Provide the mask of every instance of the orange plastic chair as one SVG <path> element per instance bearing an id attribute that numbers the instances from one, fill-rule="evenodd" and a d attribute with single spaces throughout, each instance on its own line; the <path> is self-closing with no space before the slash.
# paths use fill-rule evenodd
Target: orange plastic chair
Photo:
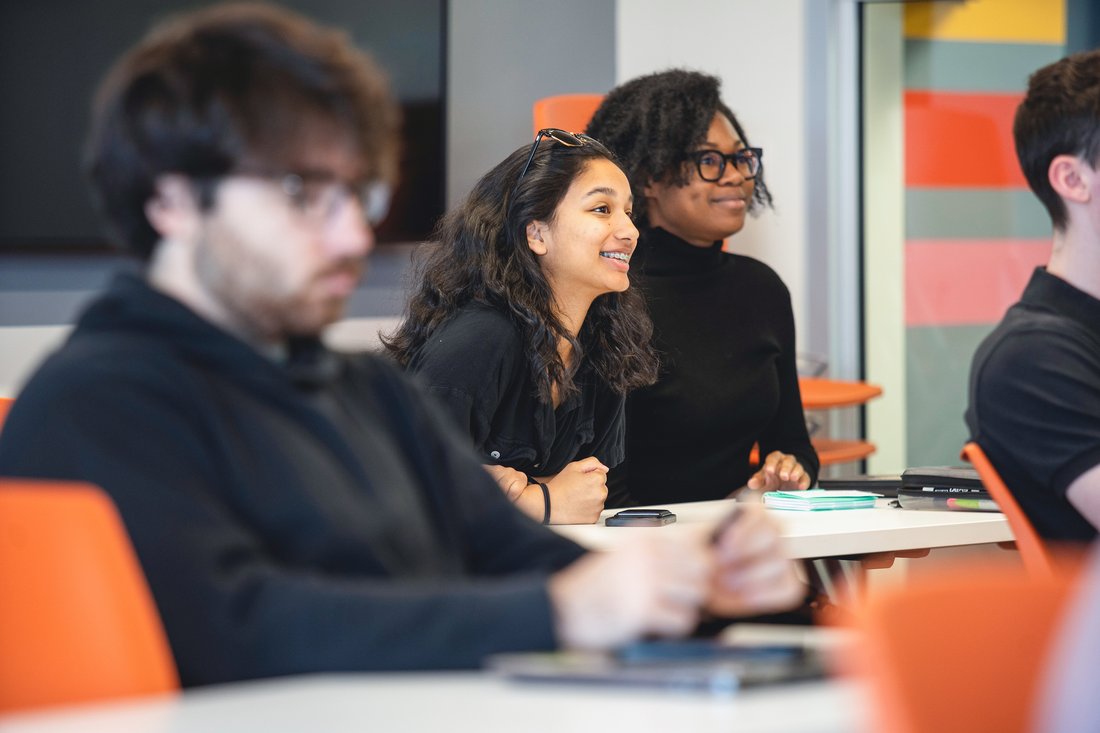
<path id="1" fill-rule="evenodd" d="M 860 405 L 882 394 L 882 388 L 876 385 L 860 381 L 837 380 L 818 377 L 799 377 L 799 386 L 804 409 L 827 409 Z"/>
<path id="2" fill-rule="evenodd" d="M 804 410 L 817 410 L 848 407 L 860 405 L 882 394 L 882 388 L 876 385 L 859 381 L 838 380 L 816 377 L 800 377 L 798 381 Z M 870 456 L 876 449 L 874 443 L 866 440 L 821 438 L 810 439 L 822 466 L 858 461 Z M 759 446 L 754 446 L 750 455 L 750 466 L 760 464 Z"/>
<path id="3" fill-rule="evenodd" d="M 799 377 L 799 384 L 803 407 L 807 410 L 818 410 L 849 407 L 861 405 L 882 394 L 882 388 L 876 385 L 860 381 L 837 380 L 818 377 Z M 875 452 L 876 448 L 874 442 L 858 439 L 846 439 L 812 438 L 812 443 L 818 455 L 820 464 L 824 466 L 861 460 Z"/>
<path id="4" fill-rule="evenodd" d="M 961 567 L 871 595 L 867 603 L 855 610 L 856 625 L 862 632 L 847 661 L 870 688 L 864 698 L 872 704 L 872 730 L 882 733 L 942 733 L 949 730 L 971 733 L 1012 733 L 1030 730 L 1033 708 L 1039 700 L 1043 664 L 1077 577 L 1066 573 L 1041 577 L 1026 572 L 1017 565 L 996 564 L 982 567 Z"/>
<path id="5" fill-rule="evenodd" d="M 583 132 L 592 116 L 605 96 L 601 94 L 565 94 L 542 98 L 536 101 L 533 106 L 534 135 L 537 135 L 538 131 L 545 128 L 557 128 L 572 132 Z"/>
<path id="6" fill-rule="evenodd" d="M 110 498 L 98 488 L 88 484 L 8 479 L 0 480 L 0 712 L 167 692 L 179 689 L 178 676 L 161 620 L 129 538 Z"/>
<path id="7" fill-rule="evenodd" d="M 962 458 L 968 461 L 975 467 L 984 486 L 1005 515 L 1013 534 L 1022 561 L 1029 572 L 1041 575 L 1048 575 L 1053 572 L 1054 564 L 1050 550 L 1040 536 L 980 446 L 973 442 L 967 442 L 962 451 Z"/>
<path id="8" fill-rule="evenodd" d="M 821 466 L 825 466 L 862 460 L 868 457 L 876 451 L 876 445 L 870 441 L 854 439 L 831 439 L 813 437 L 811 442 L 818 457 Z"/>
<path id="9" fill-rule="evenodd" d="M 12 398 L 0 397 L 0 430 L 2 430 L 4 421 L 14 401 Z"/>

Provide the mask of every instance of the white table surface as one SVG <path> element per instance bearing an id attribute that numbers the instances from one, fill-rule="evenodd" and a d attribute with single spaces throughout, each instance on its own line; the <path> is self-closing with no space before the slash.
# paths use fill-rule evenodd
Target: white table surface
<path id="1" fill-rule="evenodd" d="M 929 511 L 898 509 L 889 506 L 889 500 L 879 499 L 873 509 L 808 512 L 769 510 L 769 514 L 780 523 L 789 556 L 793 558 L 813 558 L 992 543 L 1014 540 L 1004 514 L 993 512 Z M 587 547 L 594 549 L 612 549 L 628 537 L 638 533 L 668 532 L 716 522 L 730 511 L 735 503 L 732 499 L 713 501 L 661 505 L 677 514 L 677 522 L 663 527 L 607 527 L 602 522 L 618 510 L 604 510 L 599 523 L 592 525 L 554 525 L 553 529 Z"/>
<path id="2" fill-rule="evenodd" d="M 445 731 L 449 732 L 568 733 L 576 731 L 664 733 L 679 731 L 737 733 L 850 733 L 861 728 L 859 687 L 853 682 L 818 682 L 745 690 L 731 697 L 712 697 L 705 694 L 508 682 L 480 672 L 367 675 L 322 675 L 203 688 L 177 696 L 0 717 L 0 733 L 336 733 Z"/>

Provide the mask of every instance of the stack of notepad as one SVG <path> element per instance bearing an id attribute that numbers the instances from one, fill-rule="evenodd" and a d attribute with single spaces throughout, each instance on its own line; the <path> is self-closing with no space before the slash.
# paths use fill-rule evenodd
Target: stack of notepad
<path id="1" fill-rule="evenodd" d="M 790 492 L 774 491 L 764 493 L 764 504 L 770 508 L 800 511 L 815 511 L 872 508 L 878 495 L 862 491 L 812 490 Z"/>

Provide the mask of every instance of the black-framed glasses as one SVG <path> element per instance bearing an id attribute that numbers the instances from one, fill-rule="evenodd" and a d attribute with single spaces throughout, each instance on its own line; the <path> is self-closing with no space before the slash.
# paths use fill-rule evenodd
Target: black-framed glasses
<path id="1" fill-rule="evenodd" d="M 529 169 L 541 141 L 545 137 L 568 147 L 579 147 L 591 144 L 600 144 L 597 140 L 582 133 L 574 133 L 556 128 L 545 128 L 539 130 L 532 145 L 530 153 L 524 166 L 517 180 L 522 179 Z"/>
<path id="2" fill-rule="evenodd" d="M 688 158 L 694 161 L 698 172 L 701 179 L 708 182 L 716 182 L 720 180 L 725 171 L 727 163 L 732 163 L 744 179 L 751 180 L 761 173 L 763 148 L 751 147 L 739 150 L 731 154 L 725 154 L 717 150 L 700 150 L 688 154 Z"/>
<path id="3" fill-rule="evenodd" d="M 270 172 L 248 169 L 233 171 L 232 175 L 259 178 L 275 182 L 297 210 L 310 222 L 319 225 L 329 223 L 347 202 L 353 199 L 357 200 L 364 218 L 372 226 L 378 225 L 388 213 L 391 196 L 390 186 L 380 181 L 352 182 L 346 181 L 327 171 Z"/>

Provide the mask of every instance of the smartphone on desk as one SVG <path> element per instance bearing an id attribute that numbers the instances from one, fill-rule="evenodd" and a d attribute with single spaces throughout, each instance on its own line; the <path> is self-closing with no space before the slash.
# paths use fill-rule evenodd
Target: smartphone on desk
<path id="1" fill-rule="evenodd" d="M 676 521 L 676 515 L 666 509 L 625 509 L 608 518 L 605 522 L 606 526 L 630 526 L 655 527 L 670 524 Z"/>

